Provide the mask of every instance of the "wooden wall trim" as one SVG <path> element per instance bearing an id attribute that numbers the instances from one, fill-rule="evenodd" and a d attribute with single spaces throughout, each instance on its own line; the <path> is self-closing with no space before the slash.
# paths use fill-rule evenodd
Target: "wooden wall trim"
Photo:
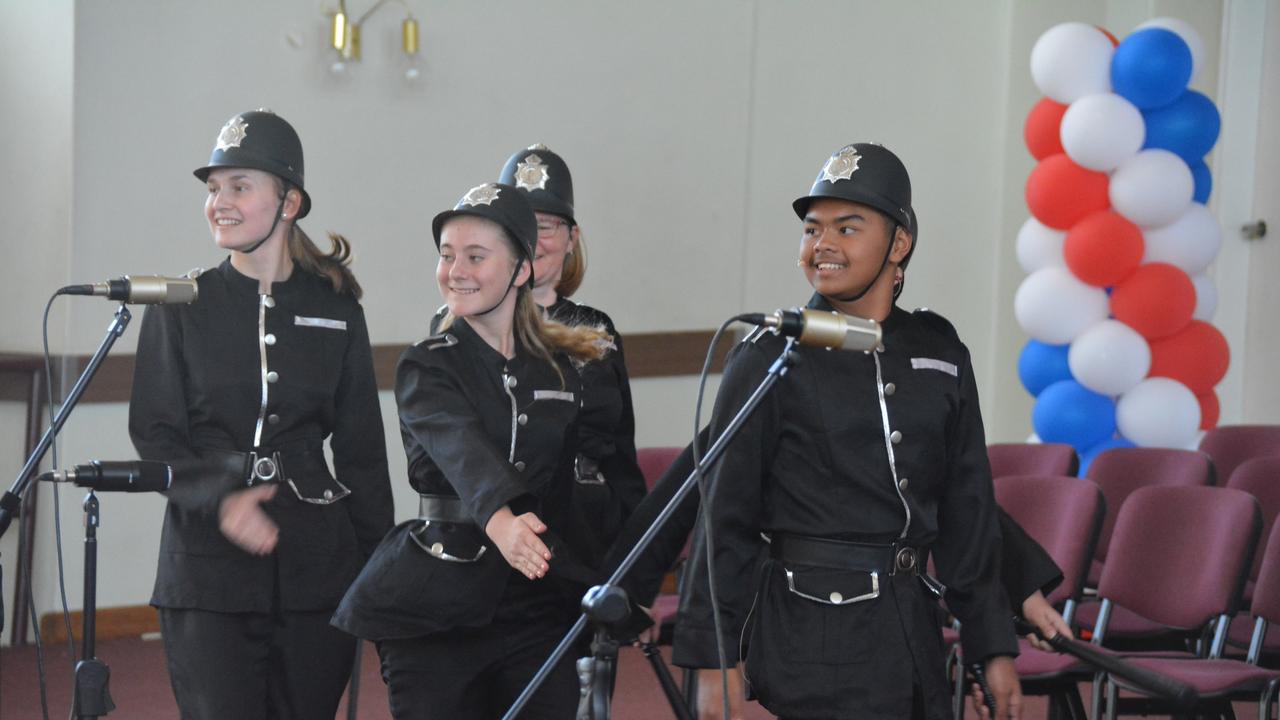
<path id="1" fill-rule="evenodd" d="M 624 337 L 628 370 L 632 378 L 651 378 L 696 375 L 700 372 L 713 332 L 704 330 L 628 334 Z M 135 356 L 120 354 L 107 357 L 82 397 L 81 402 L 128 402 L 130 397 Z M 9 388 L 17 389 L 20 384 L 7 381 L 18 376 L 26 376 L 44 366 L 39 355 L 0 354 L 0 400 L 26 400 L 25 393 L 8 392 Z M 372 347 L 375 373 L 380 390 L 393 390 L 395 365 L 406 344 L 381 344 Z M 67 357 L 64 376 L 68 384 L 73 383 L 88 363 L 89 355 Z M 731 342 L 723 339 L 713 364 L 713 372 L 720 372 Z M 59 378 L 54 377 L 55 395 L 61 397 Z M 55 376 L 64 359 L 54 358 Z"/>
<path id="2" fill-rule="evenodd" d="M 95 617 L 95 637 L 98 641 L 142 636 L 147 634 L 160 632 L 160 624 L 157 610 L 149 605 L 137 605 L 106 608 L 98 608 Z M 66 623 L 61 612 L 41 614 L 39 623 L 42 642 L 46 647 L 67 642 Z M 83 620 L 83 611 L 78 610 L 70 612 L 70 621 L 75 643 L 82 642 Z"/>

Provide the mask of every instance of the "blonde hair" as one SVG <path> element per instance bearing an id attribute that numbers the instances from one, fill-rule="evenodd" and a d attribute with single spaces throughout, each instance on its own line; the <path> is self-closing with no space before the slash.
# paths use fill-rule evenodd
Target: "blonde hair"
<path id="1" fill-rule="evenodd" d="M 563 264 L 562 274 L 555 288 L 557 295 L 561 297 L 571 297 L 579 288 L 585 276 L 587 264 L 585 240 L 580 227 L 575 225 L 570 229 L 571 234 L 574 228 L 578 228 L 578 238 L 572 251 L 566 254 Z"/>
<path id="2" fill-rule="evenodd" d="M 563 385 L 564 377 L 554 357 L 554 353 L 565 353 L 573 363 L 582 363 L 602 359 L 614 346 L 613 338 L 603 327 L 581 326 L 571 326 L 545 318 L 543 312 L 532 298 L 531 283 L 527 282 L 516 289 L 516 303 L 513 315 L 513 332 L 517 339 L 536 356 L 548 363 L 556 372 Z M 507 242 L 513 269 L 521 262 L 528 262 L 518 250 L 519 246 L 504 226 L 486 218 L 477 218 L 493 226 Z M 457 318 L 448 310 L 437 329 L 442 332 L 452 326 Z"/>
<path id="3" fill-rule="evenodd" d="M 295 224 L 291 227 L 288 242 L 289 255 L 296 265 L 310 272 L 328 278 L 336 293 L 349 295 L 358 301 L 362 296 L 362 290 L 349 266 L 350 262 L 351 248 L 349 241 L 340 234 L 328 233 L 331 244 L 329 253 L 323 253 L 300 227 Z"/>

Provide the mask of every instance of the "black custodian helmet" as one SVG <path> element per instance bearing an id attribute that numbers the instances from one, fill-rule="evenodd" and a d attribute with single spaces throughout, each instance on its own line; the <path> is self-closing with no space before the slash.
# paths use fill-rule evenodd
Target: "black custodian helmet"
<path id="1" fill-rule="evenodd" d="M 843 147 L 834 153 L 823 166 L 808 195 L 793 201 L 793 208 L 800 218 L 804 218 L 811 203 L 819 198 L 831 198 L 864 204 L 879 210 L 913 234 L 916 227 L 915 214 L 911 205 L 911 185 L 909 175 L 902 161 L 893 153 L 882 146 L 872 143 L 857 143 Z"/>
<path id="2" fill-rule="evenodd" d="M 251 168 L 267 172 L 277 176 L 299 191 L 302 199 L 298 218 L 306 216 L 310 211 L 311 200 L 304 188 L 304 169 L 303 150 L 298 134 L 286 120 L 265 108 L 235 115 L 221 129 L 207 165 L 194 170 L 194 175 L 203 182 L 213 169 L 223 167 Z"/>
<path id="3" fill-rule="evenodd" d="M 470 189 L 451 210 L 438 213 L 432 221 L 432 230 L 437 249 L 440 247 L 442 230 L 445 223 L 456 216 L 467 215 L 486 219 L 502 226 L 516 243 L 521 257 L 530 262 L 531 277 L 528 284 L 532 287 L 532 266 L 537 240 L 537 220 L 527 195 L 511 185 L 499 183 L 486 183 Z"/>
<path id="4" fill-rule="evenodd" d="M 568 166 L 560 156 L 538 143 L 514 154 L 506 161 L 498 182 L 514 186 L 527 193 L 530 202 L 535 210 L 563 217 L 571 224 L 576 224 L 574 217 L 574 198 L 572 178 Z"/>

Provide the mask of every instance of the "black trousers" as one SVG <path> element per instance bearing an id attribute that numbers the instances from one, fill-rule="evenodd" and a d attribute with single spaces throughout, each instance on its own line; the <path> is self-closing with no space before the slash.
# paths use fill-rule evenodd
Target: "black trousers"
<path id="1" fill-rule="evenodd" d="M 171 682 L 183 720 L 310 720 L 334 717 L 350 674 L 357 640 L 329 625 L 330 612 L 226 613 L 199 610 L 160 608 L 160 617 Z"/>
<path id="2" fill-rule="evenodd" d="M 418 638 L 379 641 L 382 677 L 388 686 L 391 713 L 396 720 L 489 720 L 501 717 L 550 655 L 568 627 L 560 623 L 533 622 L 525 625 L 498 623 L 479 629 L 462 628 Z M 574 718 L 579 697 L 573 652 L 555 668 L 521 714 L 521 720 L 564 720 Z"/>

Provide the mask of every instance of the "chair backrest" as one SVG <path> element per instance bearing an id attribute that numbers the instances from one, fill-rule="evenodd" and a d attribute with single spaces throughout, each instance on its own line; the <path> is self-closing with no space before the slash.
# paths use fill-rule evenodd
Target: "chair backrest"
<path id="1" fill-rule="evenodd" d="M 1114 526 L 1125 501 L 1133 492 L 1143 487 L 1158 485 L 1173 486 L 1209 486 L 1213 475 L 1208 455 L 1197 451 L 1156 448 L 1117 448 L 1100 453 L 1086 470 L 1086 477 L 1098 484 L 1104 494 L 1108 511 L 1095 552 L 1095 560 L 1105 562 L 1108 556 Z"/>
<path id="2" fill-rule="evenodd" d="M 1257 577 L 1251 609 L 1251 613 L 1256 617 L 1264 617 L 1271 625 L 1280 624 L 1280 524 L 1275 524 L 1267 537 L 1266 544 L 1262 551 L 1261 569 Z"/>
<path id="3" fill-rule="evenodd" d="M 1241 463 L 1252 458 L 1274 455 L 1280 455 L 1280 425 L 1235 425 L 1215 427 L 1207 431 L 1199 444 L 1199 450 L 1209 455 L 1213 462 L 1220 483 L 1225 483 Z"/>
<path id="4" fill-rule="evenodd" d="M 1078 457 L 1073 447 L 1065 444 L 1043 443 L 1008 443 L 987 445 L 988 455 L 993 477 L 1000 477 L 1017 475 L 1028 476 L 1073 476 L 1077 474 L 1079 463 Z"/>
<path id="5" fill-rule="evenodd" d="M 1190 630 L 1201 627 L 1223 613 L 1233 614 L 1239 608 L 1239 600 L 1261 526 L 1261 515 L 1257 500 L 1247 493 L 1233 488 L 1205 487 L 1145 487 L 1132 492 L 1119 511 L 1112 540 L 1112 549 L 1102 570 L 1098 594 L 1150 620 L 1169 627 Z"/>
<path id="6" fill-rule="evenodd" d="M 1250 493 L 1260 502 L 1263 525 L 1260 537 L 1262 541 L 1267 541 L 1278 516 L 1280 516 L 1280 455 L 1247 460 L 1237 466 L 1226 483 L 1227 487 L 1238 489 Z M 1250 574 L 1250 579 L 1256 579 L 1265 553 L 1259 547 Z"/>
<path id="7" fill-rule="evenodd" d="M 1105 501 L 1101 491 L 1093 481 L 1073 477 L 1032 475 L 995 477 L 994 487 L 997 503 L 1037 542 L 1041 545 L 1063 572 L 1063 582 L 1046 598 L 1052 604 L 1080 598 L 1105 513 Z"/>
<path id="8" fill-rule="evenodd" d="M 637 448 L 637 461 L 646 482 L 647 488 L 652 490 L 656 482 L 670 467 L 683 450 L 683 448 L 659 446 Z"/>

